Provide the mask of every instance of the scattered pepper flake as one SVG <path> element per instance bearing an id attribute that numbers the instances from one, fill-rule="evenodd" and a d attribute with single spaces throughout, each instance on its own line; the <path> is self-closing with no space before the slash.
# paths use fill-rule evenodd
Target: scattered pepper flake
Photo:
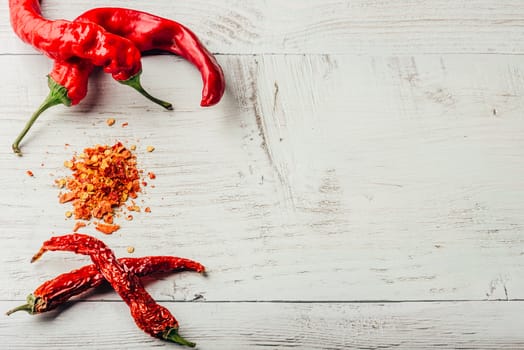
<path id="1" fill-rule="evenodd" d="M 33 177 L 34 175 L 34 174 L 31 170 L 27 170 L 26 173 L 28 176 Z"/>
<path id="2" fill-rule="evenodd" d="M 59 188 L 64 188 L 66 184 L 66 179 L 62 178 L 55 181 L 55 182 Z"/>
<path id="3" fill-rule="evenodd" d="M 147 174 L 149 178 L 149 179 L 154 180 L 152 179 L 156 179 L 156 174 L 152 172 L 148 172 Z"/>
<path id="4" fill-rule="evenodd" d="M 133 151 L 135 151 L 137 147 L 137 146 L 133 144 L 133 145 L 130 146 L 130 150 Z"/>
<path id="5" fill-rule="evenodd" d="M 128 246 L 127 248 L 127 252 L 131 254 L 134 253 L 135 249 L 133 246 Z"/>
<path id="6" fill-rule="evenodd" d="M 115 124 L 116 120 L 113 118 L 108 118 L 106 121 L 106 122 L 108 126 L 112 126 Z"/>
<path id="7" fill-rule="evenodd" d="M 71 192 L 67 192 L 60 195 L 59 200 L 60 203 L 65 203 L 73 200 L 74 198 L 75 200 L 75 193 Z"/>
<path id="8" fill-rule="evenodd" d="M 127 127 L 128 126 L 128 122 L 124 122 L 123 124 L 122 122 L 122 127 Z"/>
<path id="9" fill-rule="evenodd" d="M 85 223 L 81 221 L 77 221 L 75 224 L 74 229 L 73 227 L 73 232 L 77 232 L 79 229 L 87 226 L 86 223 Z"/>
<path id="10" fill-rule="evenodd" d="M 111 234 L 118 230 L 120 227 L 119 225 L 115 224 L 108 224 L 99 222 L 96 226 L 95 228 L 99 231 L 105 234 Z"/>
<path id="11" fill-rule="evenodd" d="M 147 207 L 143 210 L 147 213 L 150 213 L 151 211 L 150 207 Z"/>
<path id="12" fill-rule="evenodd" d="M 154 146 L 147 146 L 147 152 L 152 152 L 156 149 L 155 148 Z"/>
<path id="13" fill-rule="evenodd" d="M 113 214 L 112 213 L 108 213 L 106 214 L 105 214 L 103 218 L 104 222 L 109 224 L 113 224 L 114 218 Z"/>
<path id="14" fill-rule="evenodd" d="M 133 219 L 133 215 L 129 214 L 130 215 L 127 215 L 125 219 L 128 221 L 132 221 Z"/>
<path id="15" fill-rule="evenodd" d="M 130 205 L 132 206 L 128 206 L 127 208 L 129 211 L 140 212 L 141 210 L 139 206 L 135 205 Z"/>

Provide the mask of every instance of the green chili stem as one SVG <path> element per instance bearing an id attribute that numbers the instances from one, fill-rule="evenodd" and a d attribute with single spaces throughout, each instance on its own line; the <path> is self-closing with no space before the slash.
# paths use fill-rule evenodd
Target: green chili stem
<path id="1" fill-rule="evenodd" d="M 32 309 L 33 311 L 32 305 L 26 303 L 26 304 L 21 305 L 10 310 L 6 312 L 6 316 L 7 314 L 8 316 L 15 312 L 20 311 L 25 311 L 29 313 L 32 313 Z"/>
<path id="2" fill-rule="evenodd" d="M 48 75 L 48 85 L 50 89 L 49 94 L 44 101 L 27 122 L 25 126 L 12 144 L 12 148 L 15 153 L 20 156 L 22 155 L 20 148 L 20 143 L 35 122 L 42 113 L 49 108 L 56 105 L 63 104 L 67 106 L 71 106 L 71 101 L 67 95 L 67 89 L 63 86 L 57 83 Z"/>
<path id="3" fill-rule="evenodd" d="M 129 86 L 133 88 L 141 94 L 153 102 L 163 107 L 168 110 L 173 110 L 173 107 L 171 103 L 158 99 L 151 95 L 145 90 L 141 84 L 140 78 L 141 72 L 139 72 L 139 73 L 132 77 L 126 80 L 120 81 L 119 82 L 125 85 Z"/>
<path id="4" fill-rule="evenodd" d="M 178 329 L 176 328 L 170 328 L 164 332 L 163 337 L 166 341 L 167 340 L 174 342 L 178 344 L 183 345 L 190 347 L 194 347 L 197 345 L 196 344 L 185 339 L 181 336 L 178 333 Z"/>
<path id="5" fill-rule="evenodd" d="M 15 312 L 20 311 L 25 311 L 29 313 L 30 314 L 34 314 L 35 312 L 35 306 L 39 298 L 34 296 L 33 294 L 29 294 L 26 299 L 27 303 L 14 308 L 6 312 L 6 315 L 10 315 Z"/>

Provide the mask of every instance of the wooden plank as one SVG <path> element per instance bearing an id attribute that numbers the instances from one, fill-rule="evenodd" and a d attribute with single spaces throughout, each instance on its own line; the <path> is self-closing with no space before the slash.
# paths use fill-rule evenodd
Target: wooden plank
<path id="1" fill-rule="evenodd" d="M 380 1 L 360 0 L 351 1 L 333 0 L 287 1 L 270 0 L 262 2 L 256 0 L 240 1 L 235 0 L 176 2 L 134 0 L 131 6 L 128 1 L 120 0 L 90 1 L 70 0 L 65 7 L 63 1 L 43 1 L 43 10 L 47 17 L 72 19 L 91 7 L 108 6 L 132 7 L 182 22 L 194 30 L 213 52 L 225 54 L 272 54 L 276 53 L 311 54 L 341 54 L 408 55 L 426 53 L 485 53 L 524 54 L 524 10 L 521 0 L 474 0 L 463 2 L 448 0 L 435 0 L 431 1 L 409 0 Z M 14 35 L 9 25 L 7 3 L 0 3 L 0 53 L 32 53 L 32 49 L 21 43 Z"/>
<path id="2" fill-rule="evenodd" d="M 151 57 L 145 61 L 144 84 L 156 95 L 173 101 L 176 107 L 173 113 L 163 111 L 101 73 L 94 78 L 89 98 L 77 108 L 58 107 L 45 113 L 24 144 L 25 157 L 12 156 L 9 143 L 47 92 L 43 77 L 50 67 L 48 61 L 38 56 L 0 56 L 0 65 L 13 67 L 3 75 L 10 88 L 3 94 L 0 163 L 4 192 L 0 199 L 0 218 L 4 232 L 0 258 L 0 294 L 4 299 L 21 298 L 38 283 L 89 261 L 69 254 L 50 254 L 33 266 L 26 261 L 50 235 L 68 233 L 74 223 L 63 216 L 69 207 L 58 203 L 54 179 L 68 174 L 61 164 L 75 152 L 94 144 L 121 141 L 138 144 L 139 165 L 157 173 L 156 187 L 146 189 L 139 202 L 152 208 L 151 215 L 136 215 L 134 222 L 120 221 L 124 228 L 115 235 L 102 237 L 122 257 L 128 245 L 136 246 L 136 255 L 171 254 L 198 259 L 210 268 L 208 279 L 190 274 L 165 279 L 150 285 L 155 297 L 189 300 L 200 294 L 207 300 L 390 300 L 523 299 L 523 266 L 519 263 L 524 251 L 522 236 L 524 197 L 524 118 L 524 63 L 516 56 L 415 56 L 411 57 L 287 56 L 220 56 L 230 85 L 222 103 L 208 110 L 198 106 L 201 83 L 197 72 L 186 63 L 169 56 Z M 107 117 L 117 117 L 117 125 L 111 128 L 104 123 Z M 154 153 L 145 152 L 147 144 L 157 147 Z M 24 174 L 29 168 L 36 174 L 31 178 Z M 99 235 L 89 226 L 84 232 Z"/>
<path id="3" fill-rule="evenodd" d="M 183 303 L 161 302 L 175 314 L 180 323 L 180 334 L 198 343 L 198 349 L 286 349 L 291 347 L 303 349 L 432 349 L 437 347 L 444 349 L 521 349 L 524 345 L 524 337 L 521 330 L 523 319 L 524 306 L 522 302 L 400 303 L 379 304 L 317 303 Z M 6 349 L 20 349 L 37 348 L 44 344 L 52 344 L 53 349 L 112 349 L 116 346 L 128 349 L 150 349 L 170 345 L 142 333 L 133 323 L 126 306 L 122 302 L 86 303 L 74 303 L 60 312 L 48 315 L 30 316 L 20 313 L 0 318 L 0 340 Z M 0 307 L 4 309 L 11 307 L 17 303 L 2 301 Z"/>

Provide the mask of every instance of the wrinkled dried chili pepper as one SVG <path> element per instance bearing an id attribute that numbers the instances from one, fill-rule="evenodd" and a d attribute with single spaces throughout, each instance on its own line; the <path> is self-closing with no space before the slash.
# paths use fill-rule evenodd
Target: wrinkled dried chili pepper
<path id="1" fill-rule="evenodd" d="M 35 289 L 33 293 L 28 295 L 26 304 L 17 307 L 7 312 L 7 316 L 17 311 L 26 311 L 32 314 L 39 314 L 52 310 L 61 305 L 74 296 L 78 295 L 88 290 L 93 289 L 103 284 L 105 280 L 103 276 L 94 264 L 91 264 L 60 275 L 50 280 L 45 282 Z M 188 259 L 169 256 L 150 256 L 138 258 L 122 258 L 118 260 L 136 275 L 140 277 L 183 270 L 191 270 L 201 273 L 205 272 L 205 267 L 198 262 Z"/>
<path id="2" fill-rule="evenodd" d="M 84 255 L 89 255 L 95 265 L 104 277 L 127 304 L 138 327 L 151 336 L 171 341 L 183 345 L 194 347 L 195 344 L 184 339 L 178 333 L 179 326 L 177 321 L 168 309 L 158 304 L 145 289 L 137 275 L 133 273 L 117 260 L 113 252 L 101 241 L 91 236 L 80 234 L 69 234 L 69 235 L 53 237 L 45 242 L 37 254 L 32 257 L 32 263 L 47 251 L 70 251 Z"/>
<path id="3" fill-rule="evenodd" d="M 48 20 L 41 15 L 40 0 L 9 0 L 10 20 L 15 33 L 24 41 L 58 62 L 74 61 L 76 58 L 88 60 L 90 64 L 103 67 L 104 71 L 111 74 L 115 80 L 134 88 L 145 96 L 167 108 L 172 109 L 171 104 L 157 99 L 148 94 L 140 84 L 141 64 L 141 53 L 130 40 L 106 31 L 100 26 L 92 22 L 74 22 L 63 20 Z M 55 76 L 49 78 L 50 94 L 29 120 L 12 145 L 13 151 L 21 155 L 19 144 L 41 113 L 52 106 L 60 104 L 71 105 L 76 99 L 69 98 L 67 88 L 55 79 L 64 70 L 59 70 Z M 81 68 L 72 69 L 73 72 L 81 70 Z M 62 76 L 63 80 L 69 78 Z M 71 68 L 65 69 L 71 72 Z"/>

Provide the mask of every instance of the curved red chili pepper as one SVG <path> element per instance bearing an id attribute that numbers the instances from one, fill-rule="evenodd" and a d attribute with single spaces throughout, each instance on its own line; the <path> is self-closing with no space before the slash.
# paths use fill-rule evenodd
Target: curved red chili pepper
<path id="1" fill-rule="evenodd" d="M 111 73 L 116 80 L 124 81 L 133 77 L 141 71 L 141 53 L 129 40 L 108 32 L 98 25 L 91 22 L 74 22 L 63 20 L 49 20 L 44 18 L 41 13 L 40 2 L 36 0 L 9 0 L 10 18 L 12 26 L 16 34 L 25 42 L 31 45 L 54 60 L 67 60 L 73 57 L 78 57 L 90 60 L 95 65 L 103 67 L 107 73 Z"/>
<path id="2" fill-rule="evenodd" d="M 26 304 L 17 307 L 7 312 L 7 316 L 18 311 L 26 311 L 32 314 L 38 314 L 53 310 L 60 305 L 64 303 L 72 297 L 99 286 L 106 281 L 95 265 L 91 264 L 60 275 L 41 284 L 32 294 L 28 295 Z M 169 256 L 150 256 L 138 258 L 122 258 L 118 260 L 135 274 L 140 277 L 156 274 L 185 270 L 190 270 L 202 273 L 205 272 L 205 267 L 198 262 L 188 259 Z"/>
<path id="3" fill-rule="evenodd" d="M 95 265 L 104 277 L 127 304 L 138 327 L 147 333 L 154 337 L 160 338 L 193 347 L 195 344 L 184 339 L 178 333 L 178 322 L 168 309 L 158 304 L 145 289 L 138 277 L 117 260 L 113 252 L 101 241 L 91 236 L 80 234 L 71 234 L 63 236 L 53 237 L 45 242 L 37 254 L 32 257 L 32 263 L 47 251 L 70 251 L 84 255 L 89 255 Z"/>
<path id="4" fill-rule="evenodd" d="M 225 90 L 225 81 L 222 69 L 214 57 L 204 46 L 193 32 L 183 25 L 175 21 L 137 10 L 112 7 L 114 8 L 98 8 L 87 11 L 75 19 L 75 22 L 92 22 L 101 26 L 109 32 L 126 38 L 132 41 L 141 52 L 153 50 L 163 50 L 181 56 L 197 67 L 201 74 L 203 84 L 201 106 L 210 106 L 219 102 Z"/>

